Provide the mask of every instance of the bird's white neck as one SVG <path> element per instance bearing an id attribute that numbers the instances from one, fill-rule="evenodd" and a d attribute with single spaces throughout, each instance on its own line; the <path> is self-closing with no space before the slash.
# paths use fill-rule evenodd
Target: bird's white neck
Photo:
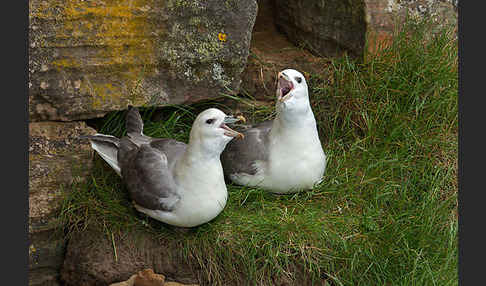
<path id="1" fill-rule="evenodd" d="M 190 141 L 186 150 L 179 161 L 176 163 L 175 170 L 177 181 L 180 182 L 188 181 L 199 182 L 203 184 L 211 184 L 211 182 L 220 181 L 224 182 L 224 179 L 222 167 L 220 159 L 220 152 L 216 149 L 210 148 L 208 151 L 208 145 L 198 144 L 194 141 Z M 184 179 L 183 176 L 190 176 L 191 180 Z M 185 170 L 182 173 L 181 170 Z"/>
<path id="2" fill-rule="evenodd" d="M 318 136 L 317 133 L 316 122 L 312 110 L 309 105 L 307 109 L 301 110 L 297 113 L 289 112 L 278 112 L 273 124 L 270 135 L 272 137 L 278 136 L 282 136 L 295 137 L 301 135 L 308 137 L 309 136 Z"/>
<path id="3" fill-rule="evenodd" d="M 184 157 L 189 160 L 211 161 L 218 160 L 219 162 L 220 156 L 226 145 L 230 141 L 219 137 L 209 137 L 201 138 L 199 134 L 191 132 L 187 148 Z"/>
<path id="4" fill-rule="evenodd" d="M 183 154 L 183 158 L 189 162 L 193 161 L 204 162 L 211 162 L 215 160 L 219 162 L 221 152 L 212 147 L 210 144 L 204 145 L 197 142 L 189 142 L 188 146 L 184 155 Z"/>

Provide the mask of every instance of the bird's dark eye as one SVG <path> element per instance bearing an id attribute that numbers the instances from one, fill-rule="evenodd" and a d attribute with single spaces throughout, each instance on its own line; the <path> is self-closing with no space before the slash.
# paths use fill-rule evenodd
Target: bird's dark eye
<path id="1" fill-rule="evenodd" d="M 215 119 L 207 119 L 206 122 L 208 124 L 212 124 L 213 123 Z"/>
<path id="2" fill-rule="evenodd" d="M 295 80 L 299 83 L 303 82 L 302 81 L 302 78 L 300 77 L 295 77 Z"/>

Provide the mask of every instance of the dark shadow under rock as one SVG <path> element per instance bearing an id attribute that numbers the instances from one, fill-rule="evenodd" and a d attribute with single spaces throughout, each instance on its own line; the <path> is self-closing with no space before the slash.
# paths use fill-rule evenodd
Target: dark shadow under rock
<path id="1" fill-rule="evenodd" d="M 245 70 L 242 75 L 241 93 L 249 95 L 258 100 L 265 101 L 270 101 L 275 99 L 276 82 L 278 72 L 287 68 L 291 68 L 301 71 L 307 78 L 312 74 L 325 72 L 330 59 L 316 56 L 302 46 L 297 46 L 289 40 L 287 36 L 278 30 L 275 19 L 276 10 L 275 1 L 267 0 L 260 0 L 258 3 L 258 13 L 253 30 L 250 48 L 250 53 Z"/>
<path id="2" fill-rule="evenodd" d="M 321 56 L 339 56 L 345 51 L 354 56 L 361 56 L 365 43 L 366 24 L 365 13 L 365 0 L 356 0 L 342 1 L 338 0 L 330 1 L 302 0 L 275 0 L 276 9 L 275 20 L 278 28 L 288 36 L 289 40 L 293 42 L 296 46 L 304 47 L 316 55 Z"/>

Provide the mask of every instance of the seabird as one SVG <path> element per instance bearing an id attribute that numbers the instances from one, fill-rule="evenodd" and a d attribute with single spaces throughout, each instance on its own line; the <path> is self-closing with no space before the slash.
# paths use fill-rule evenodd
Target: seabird
<path id="1" fill-rule="evenodd" d="M 235 137 L 242 137 L 242 134 L 231 129 L 226 124 L 240 120 L 226 115 L 221 110 L 214 108 L 207 109 L 199 114 L 192 125 L 188 144 L 167 138 L 153 138 L 143 134 L 143 122 L 137 108 L 129 106 L 126 118 L 127 135 L 120 139 L 110 135 L 98 134 L 83 137 L 90 140 L 92 148 L 120 175 L 127 188 L 136 209 L 155 219 L 171 225 L 182 227 L 193 227 L 208 222 L 217 216 L 225 207 L 227 200 L 227 191 L 220 156 L 227 143 Z"/>
<path id="2" fill-rule="evenodd" d="M 311 188 L 322 180 L 326 165 L 326 156 L 322 148 L 317 129 L 316 122 L 309 100 L 307 83 L 303 75 L 298 71 L 291 69 L 287 69 L 278 73 L 276 116 L 274 120 L 265 121 L 259 124 L 250 127 L 243 131 L 244 139 L 230 142 L 223 152 L 221 158 L 225 175 L 234 183 L 252 187 L 260 187 L 274 193 L 292 193 Z"/>

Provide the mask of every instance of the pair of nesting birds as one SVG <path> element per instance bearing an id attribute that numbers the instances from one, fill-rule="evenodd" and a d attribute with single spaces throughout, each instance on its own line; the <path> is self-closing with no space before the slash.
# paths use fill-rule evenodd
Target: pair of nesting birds
<path id="1" fill-rule="evenodd" d="M 319 139 L 315 119 L 310 105 L 306 80 L 300 72 L 292 69 L 285 69 L 278 74 L 276 118 L 247 128 L 240 133 L 226 126 L 239 120 L 215 108 L 207 109 L 199 114 L 192 125 L 188 144 L 167 138 L 153 138 L 143 134 L 143 122 L 137 109 L 130 106 L 126 116 L 127 136 L 120 139 L 109 135 L 98 134 L 84 137 L 89 139 L 92 147 L 122 178 L 137 210 L 153 218 L 168 224 L 181 227 L 193 227 L 210 221 L 222 211 L 227 201 L 227 192 L 224 175 L 237 184 L 262 188 L 275 193 L 289 193 L 311 188 L 321 180 L 326 166 L 326 157 Z"/>

